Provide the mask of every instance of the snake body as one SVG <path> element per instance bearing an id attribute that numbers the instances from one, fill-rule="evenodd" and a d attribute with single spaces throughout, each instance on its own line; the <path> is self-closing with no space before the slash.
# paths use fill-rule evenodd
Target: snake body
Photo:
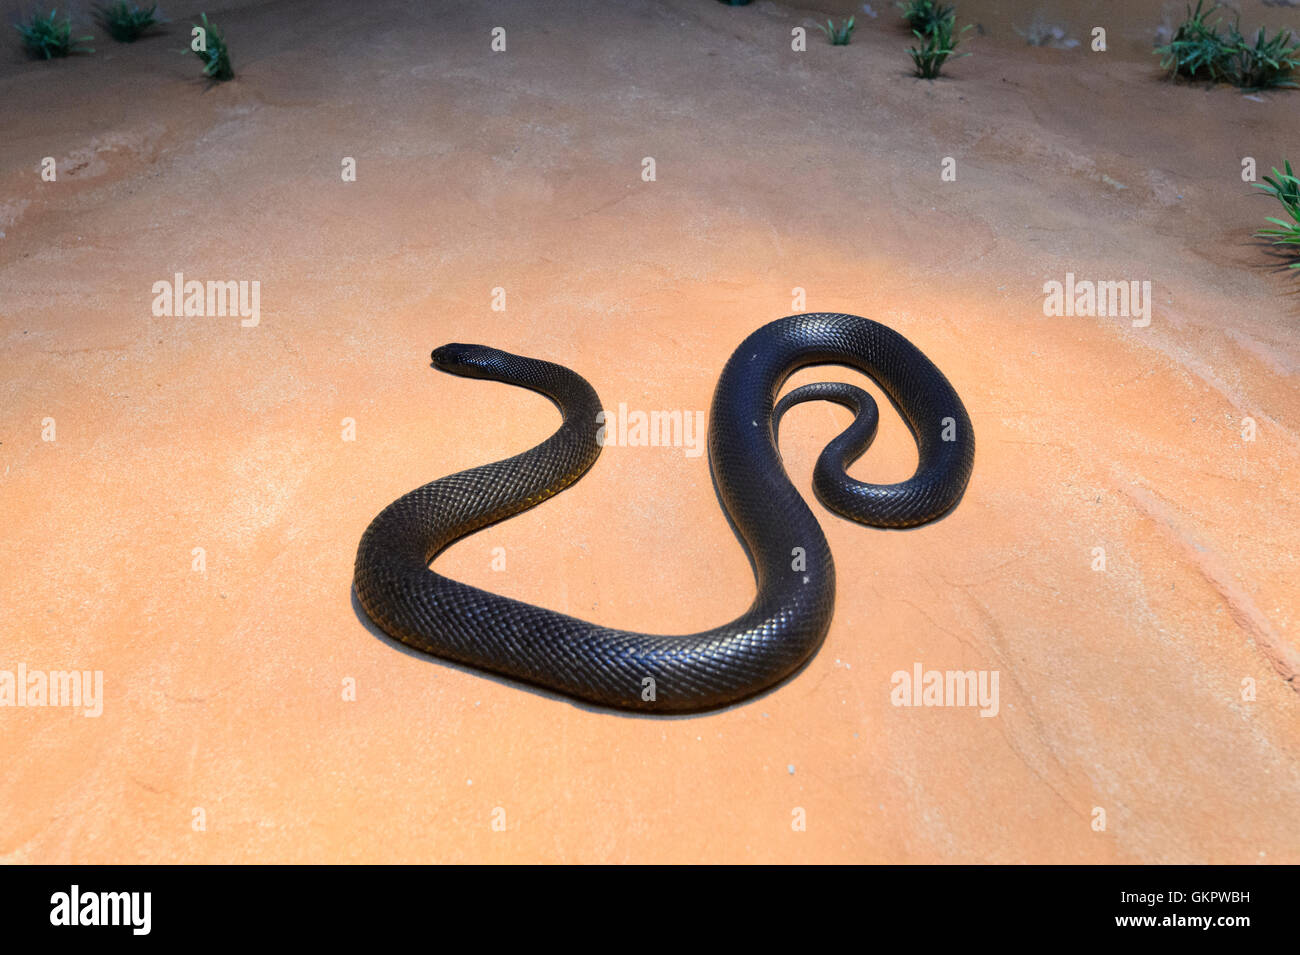
<path id="1" fill-rule="evenodd" d="M 433 365 L 452 374 L 495 380 L 529 388 L 552 399 L 564 414 L 560 429 L 539 445 L 513 457 L 437 479 L 395 500 L 372 521 L 360 541 L 353 577 L 357 598 L 369 617 L 388 634 L 415 649 L 605 706 L 661 712 L 688 712 L 720 707 L 770 687 L 798 669 L 821 645 L 832 618 L 836 575 L 829 546 L 817 520 L 786 474 L 776 443 L 779 415 L 798 401 L 828 398 L 854 410 L 854 422 L 821 453 L 814 472 L 814 487 L 825 506 L 855 521 L 889 528 L 922 524 L 947 512 L 961 498 L 974 464 L 974 435 L 962 401 L 939 369 L 902 335 L 876 322 L 851 315 L 820 313 L 781 318 L 753 332 L 734 352 L 720 376 L 711 406 L 708 434 L 709 459 L 717 493 L 753 564 L 758 594 L 748 610 L 730 623 L 690 635 L 657 635 L 605 627 L 454 581 L 429 569 L 437 553 L 468 534 L 534 506 L 579 479 L 597 458 L 599 398 L 583 377 L 560 365 L 477 345 L 446 344 L 432 352 Z M 790 374 L 802 366 L 829 363 L 850 365 L 873 377 L 899 409 L 918 443 L 916 474 L 896 485 L 857 482 L 844 471 L 873 438 L 879 414 L 869 393 L 850 385 L 816 384 L 793 390 L 777 405 L 776 396 Z"/>

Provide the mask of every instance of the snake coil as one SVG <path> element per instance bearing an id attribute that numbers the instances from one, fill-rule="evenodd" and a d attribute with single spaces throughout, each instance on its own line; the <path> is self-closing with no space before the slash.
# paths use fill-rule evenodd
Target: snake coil
<path id="1" fill-rule="evenodd" d="M 974 435 L 963 403 L 942 373 L 906 338 L 878 322 L 845 314 L 816 313 L 785 317 L 754 331 L 734 352 L 721 374 L 712 402 L 708 434 L 710 463 L 717 493 L 753 564 L 758 594 L 748 610 L 730 623 L 690 635 L 655 635 L 604 627 L 451 580 L 429 569 L 436 554 L 468 534 L 534 506 L 578 480 L 599 455 L 597 415 L 603 408 L 592 386 L 566 367 L 477 345 L 446 344 L 432 352 L 433 364 L 448 373 L 505 382 L 551 397 L 563 413 L 563 423 L 549 439 L 521 454 L 432 481 L 392 502 L 366 528 L 358 550 L 353 581 L 360 604 L 379 628 L 412 648 L 608 707 L 684 713 L 724 706 L 770 687 L 800 667 L 822 643 L 832 618 L 836 577 L 829 547 L 817 520 L 786 474 L 777 446 L 777 425 L 783 412 L 797 402 L 825 398 L 853 410 L 854 422 L 823 451 L 814 470 L 814 489 L 825 506 L 857 522 L 884 527 L 910 527 L 940 517 L 960 499 L 974 465 Z M 776 405 L 776 396 L 791 373 L 803 366 L 828 363 L 851 365 L 873 378 L 900 409 L 919 447 L 917 471 L 901 484 L 877 485 L 853 480 L 844 471 L 871 443 L 879 418 L 871 395 L 853 385 L 824 383 L 797 388 Z"/>

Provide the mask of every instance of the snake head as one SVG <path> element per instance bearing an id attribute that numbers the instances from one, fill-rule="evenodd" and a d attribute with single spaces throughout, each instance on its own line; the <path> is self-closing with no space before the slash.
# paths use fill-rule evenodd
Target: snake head
<path id="1" fill-rule="evenodd" d="M 456 343 L 449 343 L 434 349 L 431 354 L 432 364 L 442 371 L 465 377 L 487 378 L 497 376 L 496 364 L 501 353 L 497 350 L 480 345 Z"/>

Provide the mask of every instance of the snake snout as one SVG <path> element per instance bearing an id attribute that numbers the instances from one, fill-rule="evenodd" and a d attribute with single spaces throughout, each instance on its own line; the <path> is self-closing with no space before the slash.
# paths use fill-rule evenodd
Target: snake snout
<path id="1" fill-rule="evenodd" d="M 431 354 L 431 362 L 441 370 L 450 370 L 459 365 L 464 346 L 459 344 L 447 344 L 435 348 Z"/>
<path id="2" fill-rule="evenodd" d="M 486 377 L 490 372 L 488 360 L 493 351 L 484 346 L 458 343 L 449 343 L 434 349 L 431 354 L 432 364 L 439 369 L 449 373 L 467 377 Z"/>

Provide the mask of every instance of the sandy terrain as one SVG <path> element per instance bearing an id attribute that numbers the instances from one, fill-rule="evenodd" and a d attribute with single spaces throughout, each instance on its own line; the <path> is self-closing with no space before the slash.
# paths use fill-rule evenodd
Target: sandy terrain
<path id="1" fill-rule="evenodd" d="M 1252 96 L 1166 83 L 1148 52 L 1162 4 L 1130 2 L 1120 19 L 1067 15 L 1073 36 L 1109 24 L 1109 52 L 1028 48 L 1016 34 L 1035 6 L 962 0 L 963 17 L 984 27 L 940 82 L 911 79 L 901 24 L 882 1 L 845 48 L 789 39 L 819 11 L 762 1 L 740 9 L 702 0 L 518 3 L 263 3 L 208 6 L 231 42 L 237 80 L 207 89 L 183 48 L 190 11 L 168 8 L 169 32 L 127 48 L 96 34 L 97 54 L 51 63 L 25 61 L 12 37 L 0 53 L 0 509 L 0 669 L 103 671 L 102 716 L 56 707 L 0 707 L 0 858 L 11 862 L 308 861 L 679 861 L 1300 862 L 1300 587 L 1296 585 L 1300 514 L 1300 285 L 1251 234 L 1274 210 L 1240 179 L 1243 156 L 1267 170 L 1295 148 L 1300 91 Z M 677 720 L 608 713 L 404 651 L 360 620 L 349 590 L 356 541 L 387 502 L 431 478 L 513 454 L 548 436 L 559 415 L 537 395 L 431 371 L 428 351 L 444 341 L 478 341 L 567 364 L 591 380 L 609 408 L 706 410 L 724 360 L 755 326 L 792 312 L 796 286 L 808 308 L 870 315 L 908 334 L 954 382 L 977 428 L 977 467 L 964 501 L 943 521 L 907 533 L 868 529 L 830 515 L 811 497 L 811 465 L 849 413 L 825 402 L 798 406 L 781 429 L 785 461 L 825 525 L 841 581 L 833 629 L 811 665 L 774 691 L 726 711 Z M 693 632 L 733 618 L 753 599 L 751 572 L 710 487 L 707 459 L 681 448 L 609 447 L 582 483 L 537 509 L 457 544 L 437 564 L 458 579 L 606 624 L 663 632 Z M 891 705 L 892 673 L 923 668 L 998 672 L 998 711 Z M 153 315 L 154 282 L 191 279 L 260 281 L 260 318 Z M 1120 317 L 1044 316 L 1044 282 L 1150 281 L 1150 325 Z M 885 402 L 880 439 L 851 473 L 877 482 L 906 478 L 916 458 L 906 427 Z M 1300 15 L 1246 0 L 1245 25 Z M 493 26 L 507 28 L 507 52 L 489 50 Z M 855 376 L 815 368 L 793 383 Z"/>

